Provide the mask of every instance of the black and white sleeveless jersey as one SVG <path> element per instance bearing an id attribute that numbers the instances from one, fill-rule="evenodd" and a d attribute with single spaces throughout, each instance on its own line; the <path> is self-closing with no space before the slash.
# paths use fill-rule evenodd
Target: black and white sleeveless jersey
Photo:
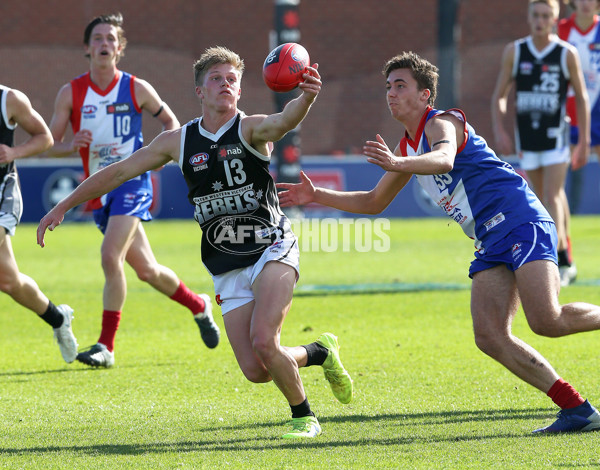
<path id="1" fill-rule="evenodd" d="M 0 85 L 0 143 L 12 147 L 14 143 L 14 130 L 17 125 L 11 125 L 8 118 L 6 99 L 9 90 L 7 87 Z M 14 161 L 6 164 L 0 164 L 0 183 L 8 173 L 14 173 L 16 170 Z"/>
<path id="2" fill-rule="evenodd" d="M 543 51 L 538 51 L 533 44 L 532 37 L 528 37 L 515 41 L 515 53 L 513 69 L 513 76 L 516 86 L 516 143 L 517 151 L 544 151 L 562 148 L 568 145 L 567 134 L 568 125 L 565 119 L 567 90 L 570 77 L 567 65 L 568 44 L 556 37 Z"/>
<path id="3" fill-rule="evenodd" d="M 206 131 L 201 125 L 201 117 L 189 122 L 182 128 L 179 164 L 189 189 L 188 197 L 191 204 L 195 206 L 195 217 L 202 230 L 202 242 L 201 247 L 202 261 L 213 276 L 256 263 L 266 248 L 286 236 L 293 236 L 289 221 L 280 208 L 274 181 L 269 172 L 270 158 L 257 152 L 243 139 L 240 122 L 244 115 L 240 112 L 215 134 Z"/>

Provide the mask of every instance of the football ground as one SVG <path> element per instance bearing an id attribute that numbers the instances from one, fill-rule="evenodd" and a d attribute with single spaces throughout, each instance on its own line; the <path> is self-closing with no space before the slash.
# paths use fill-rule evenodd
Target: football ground
<path id="1" fill-rule="evenodd" d="M 355 400 L 347 406 L 335 401 L 319 367 L 300 369 L 307 395 L 324 431 L 317 439 L 290 442 L 279 438 L 288 429 L 289 407 L 273 384 L 250 384 L 239 370 L 223 330 L 219 307 L 213 311 L 224 336 L 215 351 L 204 347 L 190 313 L 138 280 L 127 267 L 129 291 L 116 343 L 114 368 L 95 370 L 78 363 L 64 364 L 47 325 L 3 294 L 0 298 L 0 468 L 113 468 L 308 469 L 421 468 L 600 468 L 599 433 L 545 436 L 531 435 L 531 431 L 552 422 L 557 409 L 545 395 L 524 383 L 475 348 L 470 319 L 468 266 L 473 254 L 473 245 L 449 219 L 391 220 L 388 251 L 366 250 L 336 249 L 316 243 L 301 254 L 301 278 L 281 338 L 285 345 L 308 344 L 326 330 L 339 336 L 342 360 L 355 381 Z M 35 246 L 35 225 L 21 225 L 12 241 L 21 272 L 31 275 L 54 303 L 69 303 L 75 310 L 73 329 L 81 348 L 96 343 L 100 328 L 103 279 L 99 256 L 101 236 L 92 223 L 66 224 L 46 236 L 46 249 Z M 538 337 L 528 329 L 521 310 L 514 324 L 514 334 L 538 349 L 567 381 L 596 406 L 600 406 L 599 331 L 555 339 Z M 194 221 L 155 221 L 144 225 L 158 261 L 172 268 L 194 291 L 213 294 L 211 279 L 200 261 L 200 231 Z M 561 302 L 582 301 L 600 304 L 600 218 L 575 216 L 571 228 L 579 281 L 561 291 Z"/>

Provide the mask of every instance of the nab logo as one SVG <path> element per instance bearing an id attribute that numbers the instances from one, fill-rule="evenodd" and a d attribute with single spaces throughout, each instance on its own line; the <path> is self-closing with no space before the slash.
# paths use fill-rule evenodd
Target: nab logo
<path id="1" fill-rule="evenodd" d="M 97 111 L 97 107 L 93 105 L 86 105 L 81 108 L 81 110 L 82 114 L 87 115 L 95 113 Z"/>
<path id="2" fill-rule="evenodd" d="M 126 113 L 130 112 L 130 107 L 129 103 L 115 103 L 113 104 L 107 105 L 107 113 L 110 114 L 117 114 Z"/>
<path id="3" fill-rule="evenodd" d="M 289 70 L 290 75 L 295 75 L 299 73 L 303 72 L 306 66 L 305 66 L 304 62 L 297 62 L 297 63 L 293 65 L 288 67 L 288 72 Z"/>
<path id="4" fill-rule="evenodd" d="M 227 160 L 235 158 L 244 158 L 244 152 L 239 144 L 234 144 L 230 145 L 221 146 L 218 150 L 218 156 L 219 160 Z"/>
<path id="5" fill-rule="evenodd" d="M 192 166 L 200 166 L 205 164 L 208 162 L 209 156 L 207 153 L 199 153 L 190 157 L 189 162 Z"/>

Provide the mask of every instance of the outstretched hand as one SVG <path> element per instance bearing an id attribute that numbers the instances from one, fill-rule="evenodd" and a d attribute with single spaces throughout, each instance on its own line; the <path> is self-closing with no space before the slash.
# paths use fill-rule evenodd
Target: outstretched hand
<path id="1" fill-rule="evenodd" d="M 56 206 L 42 218 L 38 226 L 37 231 L 37 242 L 41 247 L 45 246 L 44 236 L 47 229 L 53 231 L 57 226 L 61 224 L 64 219 L 64 213 Z"/>
<path id="2" fill-rule="evenodd" d="M 387 171 L 398 171 L 398 163 L 400 159 L 390 150 L 381 135 L 377 134 L 376 137 L 377 141 L 367 141 L 363 148 L 363 154 L 368 157 L 366 161 L 377 165 Z"/>
<path id="3" fill-rule="evenodd" d="M 279 192 L 278 195 L 281 207 L 288 207 L 301 205 L 305 205 L 314 201 L 315 188 L 311 181 L 305 173 L 301 170 L 300 175 L 300 183 L 295 184 L 293 183 L 277 183 L 276 186 L 279 189 L 284 189 L 284 191 Z"/>
<path id="4" fill-rule="evenodd" d="M 315 99 L 318 94 L 321 90 L 322 83 L 320 75 L 317 70 L 319 65 L 316 63 L 312 66 L 307 66 L 305 71 L 303 74 L 304 81 L 297 86 L 304 92 L 311 96 L 313 100 Z"/>

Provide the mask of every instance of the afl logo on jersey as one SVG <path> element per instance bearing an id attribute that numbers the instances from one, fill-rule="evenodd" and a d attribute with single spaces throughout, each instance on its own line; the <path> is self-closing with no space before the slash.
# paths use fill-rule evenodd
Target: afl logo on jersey
<path id="1" fill-rule="evenodd" d="M 531 74 L 533 70 L 533 64 L 530 62 L 524 62 L 526 61 L 519 63 L 520 72 L 521 74 L 526 75 L 531 75 Z"/>
<path id="2" fill-rule="evenodd" d="M 190 157 L 189 160 L 190 165 L 192 166 L 195 172 L 205 169 L 208 167 L 207 163 L 209 159 L 209 155 L 206 153 L 199 153 Z"/>
<path id="3" fill-rule="evenodd" d="M 84 115 L 88 115 L 96 113 L 97 109 L 97 107 L 93 105 L 84 105 L 81 109 L 81 113 Z"/>

